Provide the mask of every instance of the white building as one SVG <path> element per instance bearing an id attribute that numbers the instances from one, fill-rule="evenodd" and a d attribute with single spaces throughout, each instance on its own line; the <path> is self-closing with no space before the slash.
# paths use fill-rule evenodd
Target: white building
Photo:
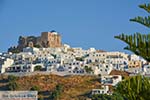
<path id="1" fill-rule="evenodd" d="M 128 65 L 128 59 L 123 58 L 119 58 L 111 57 L 110 58 L 106 58 L 105 61 L 107 63 L 109 63 L 113 65 L 113 69 L 120 70 L 124 70 Z"/>
<path id="2" fill-rule="evenodd" d="M 92 89 L 92 95 L 99 94 L 109 94 L 109 86 L 102 86 L 102 88 L 100 89 Z"/>
<path id="3" fill-rule="evenodd" d="M 34 72 L 34 67 L 37 65 L 31 64 L 19 64 L 17 65 L 13 65 L 7 68 L 6 67 L 6 72 Z"/>
<path id="4" fill-rule="evenodd" d="M 146 74 L 150 75 L 150 65 L 144 65 L 142 69 L 143 73 Z"/>
<path id="5" fill-rule="evenodd" d="M 4 59 L 0 59 L 0 73 L 2 73 L 6 72 L 6 69 L 11 66 L 14 62 L 14 60 L 12 59 L 6 58 L 2 58 Z"/>
<path id="6" fill-rule="evenodd" d="M 39 49 L 34 47 L 25 47 L 27 48 L 23 48 L 23 52 L 31 52 L 33 54 L 34 53 L 38 53 L 39 51 Z"/>
<path id="7" fill-rule="evenodd" d="M 58 69 L 61 64 L 61 61 L 58 59 L 46 59 L 44 63 L 44 65 L 46 69 L 46 70 L 51 72 L 52 71 L 56 71 L 57 69 L 57 67 Z"/>
<path id="8" fill-rule="evenodd" d="M 122 82 L 122 76 L 120 75 L 110 75 L 106 76 L 101 76 L 101 81 L 100 79 L 101 83 L 101 84 L 108 85 L 116 86 L 121 80 Z"/>
<path id="9" fill-rule="evenodd" d="M 84 68 L 84 63 L 80 61 L 75 61 L 73 62 L 69 62 L 71 63 L 64 64 L 64 66 L 68 71 L 69 73 L 76 74 L 81 74 L 85 73 Z"/>
<path id="10" fill-rule="evenodd" d="M 85 60 L 87 63 L 98 62 L 104 62 L 104 61 L 106 57 L 106 52 L 91 52 L 93 53 L 89 53 L 89 56 L 85 58 Z"/>
<path id="11" fill-rule="evenodd" d="M 110 73 L 113 69 L 113 65 L 111 64 L 101 63 L 96 66 L 93 66 L 92 68 L 95 75 L 100 75 L 98 74 L 105 75 L 109 75 Z"/>
<path id="12" fill-rule="evenodd" d="M 140 59 L 140 57 L 134 54 L 130 54 L 132 55 L 129 55 L 129 60 L 134 61 L 139 61 Z"/>

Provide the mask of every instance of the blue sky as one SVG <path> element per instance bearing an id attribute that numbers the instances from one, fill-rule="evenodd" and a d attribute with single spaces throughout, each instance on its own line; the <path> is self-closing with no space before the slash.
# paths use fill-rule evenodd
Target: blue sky
<path id="1" fill-rule="evenodd" d="M 142 16 L 146 16 L 148 15 L 143 9 L 138 8 L 138 4 L 147 3 L 150 1 L 148 0 L 0 0 L 0 52 L 7 51 L 7 48 L 14 45 L 17 45 L 18 38 L 21 34 L 21 36 L 27 36 L 32 35 L 39 36 L 41 32 L 46 31 L 56 30 L 58 32 L 62 35 L 62 42 L 69 44 L 73 47 L 82 47 L 85 49 L 92 47 L 95 47 L 96 49 L 100 49 L 108 51 L 124 51 L 123 48 L 127 45 L 119 40 L 115 39 L 114 40 L 114 36 L 122 33 L 131 34 L 136 32 L 147 33 L 150 31 L 149 29 L 137 23 L 129 22 L 129 19 L 139 15 Z"/>

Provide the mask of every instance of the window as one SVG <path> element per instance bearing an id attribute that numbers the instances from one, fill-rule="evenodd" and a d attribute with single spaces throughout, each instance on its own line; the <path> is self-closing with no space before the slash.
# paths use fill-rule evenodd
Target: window
<path id="1" fill-rule="evenodd" d="M 104 91 L 102 91 L 102 94 L 104 94 Z"/>
<path id="2" fill-rule="evenodd" d="M 97 58 L 96 60 L 95 58 L 95 62 L 98 62 Z"/>
<path id="3" fill-rule="evenodd" d="M 106 65 L 106 68 L 108 68 L 108 65 Z"/>
<path id="4" fill-rule="evenodd" d="M 97 91 L 93 91 L 94 94 L 97 94 Z"/>
<path id="5" fill-rule="evenodd" d="M 135 64 L 136 64 L 135 60 L 134 63 Z"/>

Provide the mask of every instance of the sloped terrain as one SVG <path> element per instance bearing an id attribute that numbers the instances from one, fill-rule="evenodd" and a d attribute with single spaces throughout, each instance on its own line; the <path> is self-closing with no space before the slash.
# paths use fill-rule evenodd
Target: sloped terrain
<path id="1" fill-rule="evenodd" d="M 59 84 L 63 86 L 63 90 L 60 96 L 60 100 L 84 100 L 82 99 L 86 98 L 86 94 L 89 94 L 91 90 L 92 89 L 96 88 L 100 88 L 101 84 L 99 82 L 99 77 L 93 76 L 65 76 L 65 77 L 54 75 L 41 75 L 37 74 L 39 75 L 29 76 L 19 77 L 16 81 L 19 87 L 15 90 L 30 90 L 32 87 L 37 86 L 39 89 L 39 97 L 49 98 L 48 97 L 50 96 L 51 92 L 55 90 L 56 85 L 60 85 Z M 7 87 L 8 82 L 7 80 L 7 76 L 1 76 L 0 79 L 1 79 L 0 83 L 0 86 L 3 87 Z M 1 90 L 7 90 L 8 88 L 1 89 L 0 87 Z M 2 80 L 5 82 L 1 82 Z"/>

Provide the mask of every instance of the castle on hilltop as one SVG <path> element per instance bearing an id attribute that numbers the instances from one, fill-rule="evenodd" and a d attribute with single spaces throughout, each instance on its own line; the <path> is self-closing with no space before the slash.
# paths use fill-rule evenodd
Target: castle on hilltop
<path id="1" fill-rule="evenodd" d="M 54 48 L 63 46 L 62 45 L 61 40 L 61 35 L 56 32 L 56 31 L 53 30 L 49 32 L 43 32 L 42 31 L 41 36 L 35 37 L 36 36 L 31 36 L 23 37 L 25 36 L 20 36 L 18 42 L 18 46 L 16 47 L 11 47 L 7 50 L 10 52 L 17 51 L 19 52 L 23 50 L 23 48 L 28 47 L 28 46 L 31 47 L 41 47 L 46 48 L 50 47 Z"/>

